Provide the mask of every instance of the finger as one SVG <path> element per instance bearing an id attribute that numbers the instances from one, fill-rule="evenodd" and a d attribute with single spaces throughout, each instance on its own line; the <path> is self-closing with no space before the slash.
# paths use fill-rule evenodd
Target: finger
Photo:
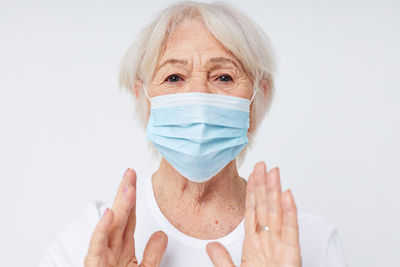
<path id="1" fill-rule="evenodd" d="M 267 175 L 266 170 L 266 166 L 264 162 L 260 162 L 256 164 L 254 172 L 255 191 L 256 207 L 256 217 L 258 225 L 262 227 L 268 226 L 268 195 L 266 181 Z"/>
<path id="2" fill-rule="evenodd" d="M 127 168 L 123 175 L 123 179 L 122 179 L 118 188 L 117 193 L 114 200 L 113 207 L 113 211 L 116 206 L 120 205 L 121 201 L 123 202 L 124 198 L 123 199 L 124 191 L 125 189 L 128 184 L 136 186 L 136 173 L 133 169 Z"/>
<path id="3" fill-rule="evenodd" d="M 108 247 L 108 239 L 109 233 L 114 217 L 113 211 L 107 208 L 96 226 L 96 227 L 91 237 L 88 253 L 86 257 L 89 258 L 93 258 L 98 257 L 102 255 L 107 251 Z"/>
<path id="4" fill-rule="evenodd" d="M 255 209 L 256 205 L 255 196 L 254 173 L 255 172 L 252 172 L 249 177 L 247 184 L 246 190 L 245 211 L 245 220 L 244 218 L 245 230 L 246 234 L 250 233 L 254 233 L 256 230 L 257 223 L 256 222 L 256 216 Z"/>
<path id="5" fill-rule="evenodd" d="M 133 169 L 127 168 L 124 174 L 123 175 L 123 179 L 122 179 L 118 188 L 117 193 L 115 197 L 113 205 L 113 209 L 120 205 L 120 203 L 124 201 L 124 199 L 123 197 L 125 189 L 128 184 L 135 186 L 136 184 L 136 173 Z"/>
<path id="6" fill-rule="evenodd" d="M 234 266 L 232 259 L 229 253 L 225 247 L 221 244 L 218 242 L 212 242 L 207 244 L 206 249 L 207 253 L 215 267 L 230 267 Z"/>
<path id="7" fill-rule="evenodd" d="M 132 209 L 135 204 L 135 194 L 136 190 L 135 186 L 136 180 L 136 175 L 135 171 L 131 169 L 127 169 L 124 175 L 124 177 L 120 184 L 117 195 L 114 202 L 112 209 L 114 211 L 115 217 L 114 222 L 111 229 L 109 242 L 110 248 L 113 252 L 117 252 L 122 246 L 122 236 L 125 230 L 126 225 L 130 214 Z"/>
<path id="8" fill-rule="evenodd" d="M 279 168 L 273 168 L 268 174 L 267 179 L 268 201 L 268 207 L 267 220 L 269 228 L 269 232 L 274 236 L 279 238 L 281 234 L 282 222 L 281 194 L 281 188 L 280 175 Z"/>
<path id="9" fill-rule="evenodd" d="M 297 210 L 295 202 L 292 194 L 290 188 L 282 194 L 282 201 L 281 199 L 282 205 L 283 215 L 282 232 L 281 237 L 282 235 L 282 240 L 288 244 L 293 245 L 298 245 L 299 239 L 299 234 L 297 214 Z"/>
<path id="10" fill-rule="evenodd" d="M 139 266 L 146 267 L 159 266 L 166 249 L 167 245 L 168 239 L 167 235 L 163 232 L 162 231 L 158 231 L 158 232 L 153 233 L 146 245 L 143 255 L 143 259 L 141 264 Z"/>
<path id="11" fill-rule="evenodd" d="M 134 205 L 131 210 L 123 235 L 123 243 L 121 255 L 122 259 L 130 259 L 136 256 L 135 253 L 135 246 L 134 235 L 136 223 L 136 190 L 134 193 Z M 134 184 L 135 188 L 136 183 L 136 181 Z"/>

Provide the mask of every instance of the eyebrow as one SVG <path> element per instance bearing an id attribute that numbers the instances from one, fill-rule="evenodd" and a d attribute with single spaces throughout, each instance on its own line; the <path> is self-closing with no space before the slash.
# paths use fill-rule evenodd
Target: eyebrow
<path id="1" fill-rule="evenodd" d="M 233 64 L 236 68 L 240 68 L 236 62 L 235 61 L 228 58 L 220 57 L 210 58 L 206 63 L 206 65 L 209 65 L 221 63 L 229 63 Z M 187 60 L 175 59 L 171 58 L 173 59 L 168 59 L 163 62 L 157 69 L 157 70 L 160 69 L 166 65 L 170 64 L 174 65 L 178 64 L 183 65 L 189 65 L 189 63 Z"/>
<path id="2" fill-rule="evenodd" d="M 175 59 L 168 59 L 164 61 L 157 69 L 157 70 L 160 69 L 166 65 L 170 64 L 175 65 L 173 64 L 189 65 L 189 62 L 185 60 Z"/>
<path id="3" fill-rule="evenodd" d="M 215 58 L 211 58 L 211 59 L 207 61 L 206 65 L 208 65 L 218 63 L 229 63 L 233 64 L 236 68 L 240 68 L 236 62 L 235 61 L 228 58 L 221 57 L 217 57 Z"/>

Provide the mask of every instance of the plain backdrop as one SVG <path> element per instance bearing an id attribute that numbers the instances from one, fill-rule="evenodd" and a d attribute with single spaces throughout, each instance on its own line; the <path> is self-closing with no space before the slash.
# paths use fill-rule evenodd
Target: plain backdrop
<path id="1" fill-rule="evenodd" d="M 271 1 L 256 1 L 242 0 L 230 2 L 254 19 L 268 33 L 278 57 L 279 71 L 276 77 L 276 95 L 270 113 L 262 124 L 253 149 L 240 169 L 240 174 L 246 178 L 257 161 L 264 160 L 269 168 L 280 166 L 283 189 L 291 188 L 298 206 L 325 218 L 337 227 L 350 266 L 399 266 L 400 221 L 399 208 L 400 93 L 400 1 Z M 13 1 L 0 0 L 0 186 L 1 220 L 0 257 L 2 266 L 36 266 L 51 240 L 64 225 L 81 214 L 87 201 L 94 199 L 109 201 L 113 198 L 126 167 L 154 169 L 157 164 L 148 152 L 144 132 L 135 118 L 133 97 L 118 88 L 119 61 L 141 28 L 161 9 L 174 1 Z"/>

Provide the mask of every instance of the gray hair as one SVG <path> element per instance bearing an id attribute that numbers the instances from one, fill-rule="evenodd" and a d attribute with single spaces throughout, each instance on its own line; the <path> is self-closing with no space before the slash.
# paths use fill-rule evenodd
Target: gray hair
<path id="1" fill-rule="evenodd" d="M 124 88 L 133 95 L 138 89 L 138 96 L 135 109 L 143 126 L 147 125 L 149 110 L 149 106 L 146 95 L 143 91 L 143 85 L 147 88 L 154 76 L 158 62 L 164 50 L 169 36 L 173 33 L 176 26 L 185 21 L 199 17 L 214 37 L 234 56 L 239 60 L 253 84 L 253 92 L 260 87 L 252 103 L 250 113 L 250 119 L 255 125 L 254 133 L 248 133 L 249 144 L 241 151 L 238 157 L 239 164 L 243 161 L 248 147 L 252 145 L 254 136 L 264 117 L 269 111 L 274 93 L 274 74 L 276 70 L 275 55 L 267 35 L 247 16 L 225 2 L 204 3 L 187 1 L 181 1 L 173 4 L 158 13 L 152 22 L 141 31 L 136 39 L 121 60 L 119 79 L 120 88 Z"/>

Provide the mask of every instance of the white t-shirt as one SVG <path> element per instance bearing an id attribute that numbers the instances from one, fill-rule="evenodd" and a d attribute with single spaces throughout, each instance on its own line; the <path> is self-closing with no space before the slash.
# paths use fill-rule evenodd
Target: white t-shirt
<path id="1" fill-rule="evenodd" d="M 184 267 L 191 266 L 213 266 L 206 252 L 205 245 L 212 240 L 197 239 L 186 235 L 178 230 L 168 221 L 159 208 L 152 190 L 151 176 L 145 176 L 143 180 L 138 174 L 137 183 L 137 193 L 136 206 L 137 220 L 135 234 L 136 256 L 141 263 L 144 248 L 151 234 L 160 230 L 164 231 L 168 237 L 168 245 L 160 266 Z M 58 233 L 45 252 L 39 267 L 58 267 L 83 266 L 84 259 L 87 252 L 92 233 L 107 206 L 112 208 L 112 202 L 106 203 L 99 201 L 88 201 L 83 213 L 77 218 L 69 223 Z M 324 218 L 310 214 L 299 208 L 298 209 L 299 231 L 302 266 L 307 267 L 343 267 L 347 266 L 343 249 L 340 243 L 336 227 L 327 222 Z M 244 233 L 243 220 L 231 233 L 217 240 L 228 249 L 236 266 L 240 266 Z"/>

